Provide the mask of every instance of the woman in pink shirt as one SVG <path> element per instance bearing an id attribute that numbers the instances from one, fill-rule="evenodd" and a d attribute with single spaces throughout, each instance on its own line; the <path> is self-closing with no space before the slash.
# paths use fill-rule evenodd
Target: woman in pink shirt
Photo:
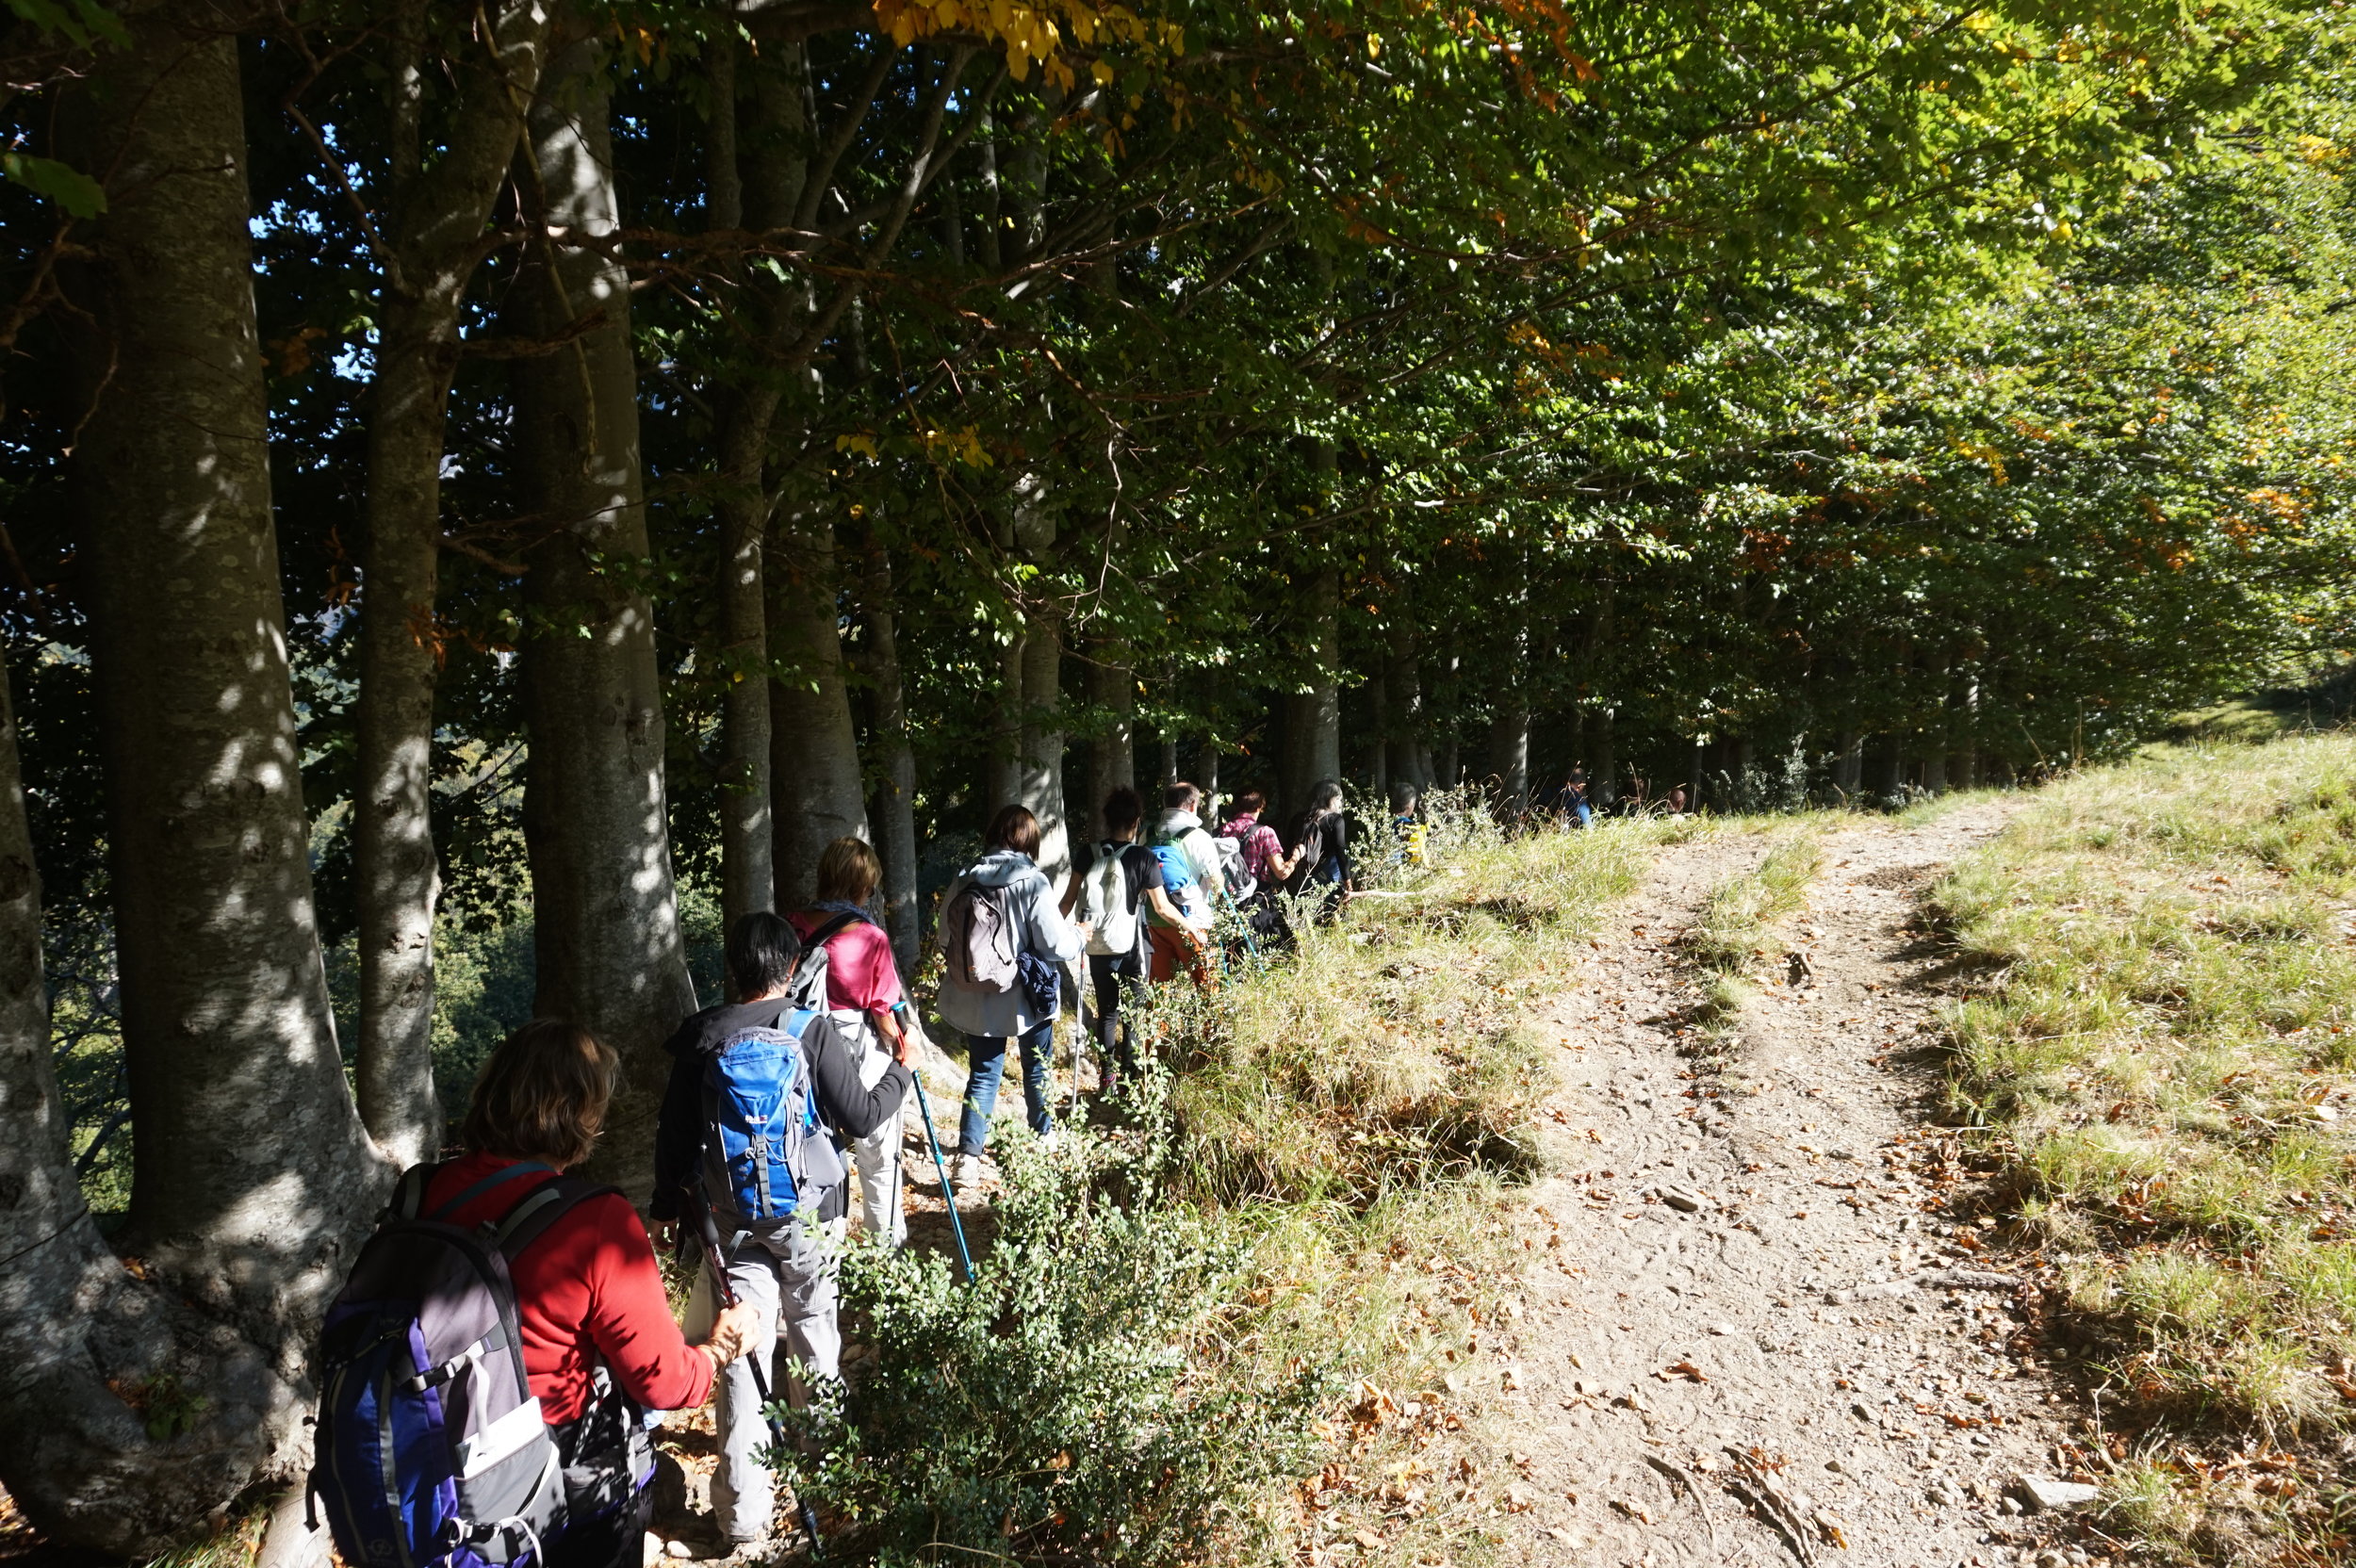
<path id="1" fill-rule="evenodd" d="M 1277 832 L 1260 822 L 1259 817 L 1266 805 L 1265 797 L 1258 790 L 1246 789 L 1235 797 L 1235 808 L 1219 830 L 1220 836 L 1240 841 L 1244 865 L 1261 889 L 1275 889 L 1290 876 L 1295 863 L 1284 857 Z"/>
<path id="2" fill-rule="evenodd" d="M 908 1010 L 888 937 L 866 911 L 880 881 L 881 865 L 873 848 L 855 837 L 843 837 L 829 843 L 819 859 L 815 905 L 786 917 L 803 941 L 822 941 L 827 956 L 827 1002 L 839 1020 L 848 1022 L 862 1019 L 872 1024 L 861 1064 L 861 1086 L 872 1088 L 894 1057 L 913 1069 L 913 1012 Z M 900 1244 L 906 1240 L 906 1220 L 900 1193 L 902 1117 L 894 1116 L 866 1137 L 849 1140 L 861 1195 L 861 1225 Z"/>

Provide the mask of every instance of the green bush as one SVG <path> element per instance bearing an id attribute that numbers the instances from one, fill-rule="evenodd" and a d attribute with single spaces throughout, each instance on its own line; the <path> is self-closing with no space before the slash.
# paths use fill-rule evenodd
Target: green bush
<path id="1" fill-rule="evenodd" d="M 1005 1152 L 1006 1189 L 990 1214 L 996 1230 L 969 1286 L 950 1257 L 856 1246 L 843 1262 L 843 1312 L 870 1350 L 817 1413 L 795 1418 L 820 1457 L 779 1456 L 781 1470 L 836 1523 L 846 1556 L 886 1563 L 978 1560 L 1139 1564 L 1250 1559 L 1271 1527 L 1252 1506 L 1267 1479 L 1305 1469 L 1311 1419 L 1339 1384 L 1322 1369 L 1300 1366 L 1270 1382 L 1217 1352 L 1220 1328 L 1251 1264 L 1244 1246 L 1162 1193 L 1166 1135 L 1089 1135 L 1051 1152 L 1024 1139 Z M 1147 1092 L 1130 1102 L 1163 1126 Z"/>

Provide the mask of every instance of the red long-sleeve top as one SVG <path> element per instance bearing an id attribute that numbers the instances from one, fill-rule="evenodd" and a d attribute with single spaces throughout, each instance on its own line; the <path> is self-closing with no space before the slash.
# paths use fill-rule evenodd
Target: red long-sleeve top
<path id="1" fill-rule="evenodd" d="M 603 1358 L 619 1388 L 648 1409 L 698 1408 L 709 1396 L 714 1373 L 709 1357 L 687 1343 L 674 1320 L 646 1229 L 624 1197 L 607 1193 L 578 1203 L 548 1227 L 512 1265 L 526 1371 L 546 1422 L 553 1426 L 579 1418 L 588 1403 L 596 1362 Z M 470 1227 L 498 1221 L 551 1177 L 521 1177 L 498 1184 L 449 1216 L 434 1214 L 437 1207 L 485 1177 L 515 1162 L 494 1154 L 469 1153 L 443 1167 L 428 1184 L 422 1211 L 446 1222 Z"/>

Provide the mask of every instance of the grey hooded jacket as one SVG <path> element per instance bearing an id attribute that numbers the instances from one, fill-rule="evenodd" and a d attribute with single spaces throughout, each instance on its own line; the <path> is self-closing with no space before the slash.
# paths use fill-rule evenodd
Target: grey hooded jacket
<path id="1" fill-rule="evenodd" d="M 1022 938 L 1022 950 L 1056 965 L 1069 964 L 1085 954 L 1085 940 L 1078 928 L 1060 913 L 1050 882 L 1028 857 L 1004 849 L 991 854 L 953 881 L 939 906 L 945 911 L 969 883 L 1010 889 L 1010 915 Z M 1021 985 L 1003 994 L 976 994 L 943 984 L 938 998 L 941 1015 L 951 1026 L 972 1036 L 1012 1037 L 1055 1019 L 1056 1012 L 1034 1012 Z"/>

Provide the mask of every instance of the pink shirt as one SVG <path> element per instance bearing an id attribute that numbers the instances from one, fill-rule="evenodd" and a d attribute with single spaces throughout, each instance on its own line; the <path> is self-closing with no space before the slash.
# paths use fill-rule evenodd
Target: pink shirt
<path id="1" fill-rule="evenodd" d="M 1281 853 L 1281 844 L 1274 830 L 1259 823 L 1256 813 L 1244 813 L 1232 818 L 1220 828 L 1220 836 L 1241 840 L 1243 860 L 1246 868 L 1256 881 L 1267 882 L 1270 876 L 1270 859 Z"/>
<path id="2" fill-rule="evenodd" d="M 832 1006 L 880 1013 L 889 1011 L 902 1000 L 904 993 L 888 937 L 879 927 L 863 920 L 855 920 L 826 941 L 828 964 L 828 1002 Z M 787 917 L 798 935 L 806 939 L 820 926 L 836 918 L 833 911 L 798 911 Z"/>

